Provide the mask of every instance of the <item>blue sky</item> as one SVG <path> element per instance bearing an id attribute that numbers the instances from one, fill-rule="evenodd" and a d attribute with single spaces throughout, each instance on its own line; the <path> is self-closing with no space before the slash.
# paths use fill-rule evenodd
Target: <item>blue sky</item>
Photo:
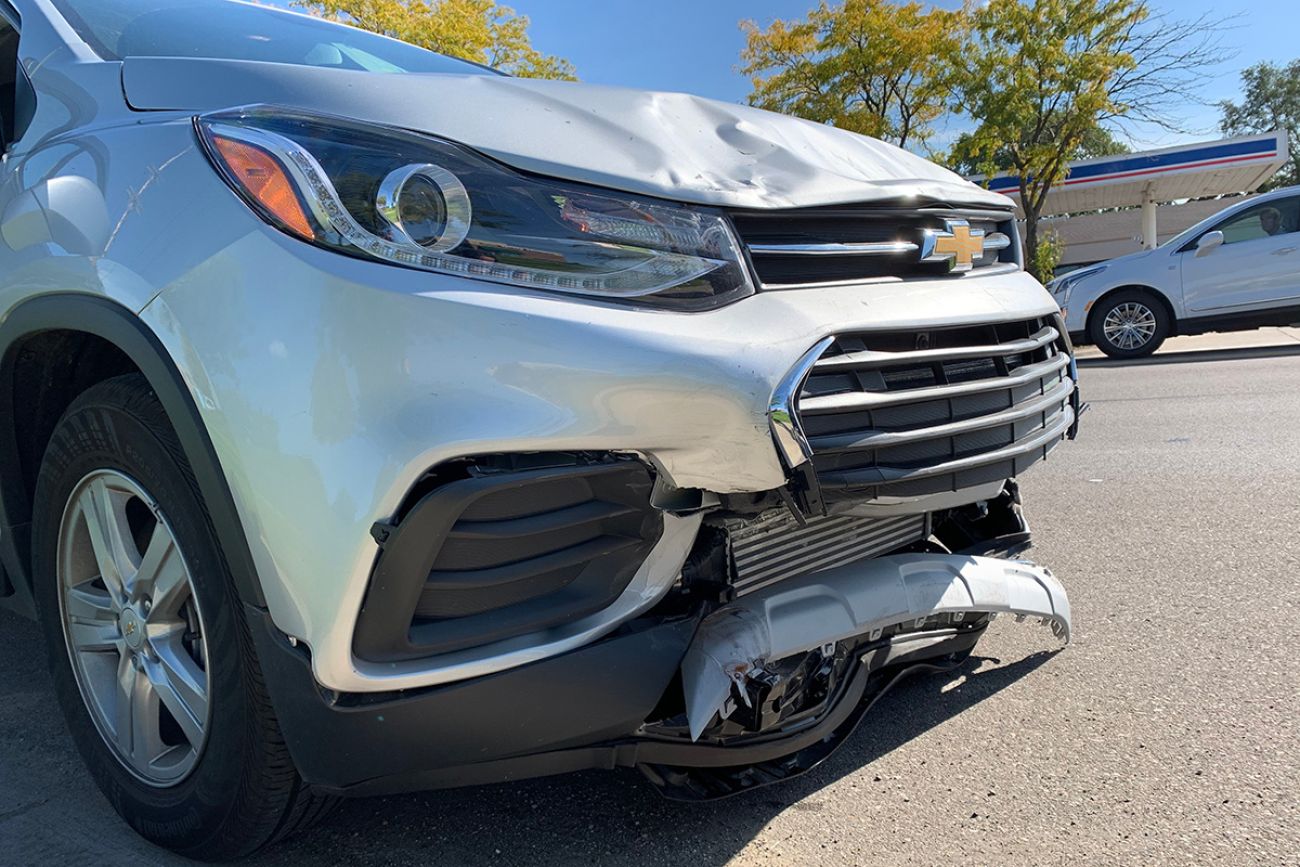
<path id="1" fill-rule="evenodd" d="M 746 17 L 766 24 L 773 18 L 799 18 L 816 4 L 813 0 L 604 0 L 504 0 L 509 5 L 530 17 L 533 45 L 548 53 L 563 55 L 575 63 L 582 80 L 649 89 L 688 91 L 728 101 L 742 102 L 749 91 L 747 80 L 735 70 L 744 40 L 736 23 Z M 1239 95 L 1239 70 L 1261 60 L 1284 62 L 1300 57 L 1300 2 L 1290 0 L 1153 0 L 1153 5 L 1181 18 L 1192 18 L 1202 13 L 1237 16 L 1224 41 L 1238 55 L 1211 70 L 1214 76 L 1204 95 L 1207 100 L 1233 99 Z M 1215 137 L 1219 112 L 1212 107 L 1189 105 L 1179 111 L 1195 131 L 1191 135 L 1170 134 L 1158 129 L 1139 129 L 1136 146 L 1156 146 Z M 948 139 L 959 129 L 941 130 L 938 139 Z"/>

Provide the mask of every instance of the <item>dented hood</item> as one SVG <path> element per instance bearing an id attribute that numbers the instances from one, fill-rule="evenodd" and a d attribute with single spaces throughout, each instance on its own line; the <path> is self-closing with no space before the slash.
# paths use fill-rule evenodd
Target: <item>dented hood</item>
<path id="1" fill-rule="evenodd" d="M 490 75 L 382 74 L 260 62 L 178 58 L 129 58 L 123 64 L 124 91 L 131 107 L 142 110 L 209 110 L 259 103 L 283 105 L 430 133 L 465 144 L 516 168 L 570 180 L 693 203 L 744 208 L 779 208 L 909 199 L 1010 209 L 1011 200 L 970 183 L 951 172 L 899 148 L 835 128 L 748 107 L 677 93 L 649 92 L 577 83 L 533 80 Z"/>

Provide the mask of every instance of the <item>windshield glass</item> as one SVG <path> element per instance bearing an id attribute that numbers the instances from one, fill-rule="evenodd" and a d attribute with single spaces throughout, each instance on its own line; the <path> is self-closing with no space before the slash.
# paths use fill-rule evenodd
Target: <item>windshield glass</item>
<path id="1" fill-rule="evenodd" d="M 308 16 L 239 0 L 55 0 L 55 5 L 87 44 L 108 61 L 137 56 L 210 58 L 275 62 L 320 67 L 391 73 L 412 72 L 496 74 L 486 67 L 442 55 L 390 38 Z"/>

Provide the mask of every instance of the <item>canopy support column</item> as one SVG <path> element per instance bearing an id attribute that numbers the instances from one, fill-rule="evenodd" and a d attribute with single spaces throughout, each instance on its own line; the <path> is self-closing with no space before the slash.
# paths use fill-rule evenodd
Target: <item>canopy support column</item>
<path id="1" fill-rule="evenodd" d="M 1157 220 L 1157 205 L 1152 196 L 1151 189 L 1149 185 L 1143 196 L 1142 209 L 1143 247 L 1147 249 L 1154 249 L 1158 243 Z"/>

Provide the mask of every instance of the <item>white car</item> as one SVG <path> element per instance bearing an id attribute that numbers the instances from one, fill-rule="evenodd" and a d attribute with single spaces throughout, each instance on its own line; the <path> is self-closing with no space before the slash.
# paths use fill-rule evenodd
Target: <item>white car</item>
<path id="1" fill-rule="evenodd" d="M 1068 329 L 1077 343 L 1093 343 L 1112 358 L 1136 358 L 1152 354 L 1168 336 L 1239 330 L 1300 322 L 1300 187 L 1288 187 L 1243 201 L 1205 220 L 1158 247 L 1071 272 L 1051 282 L 1048 287 L 1063 310 Z"/>

